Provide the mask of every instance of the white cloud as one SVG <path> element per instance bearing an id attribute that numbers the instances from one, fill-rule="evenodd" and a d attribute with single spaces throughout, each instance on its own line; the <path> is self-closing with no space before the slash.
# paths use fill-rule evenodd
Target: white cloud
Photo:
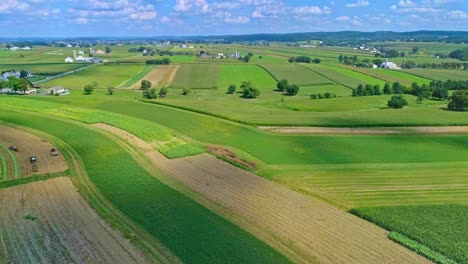
<path id="1" fill-rule="evenodd" d="M 410 0 L 401 0 L 396 4 L 393 5 L 389 8 L 394 11 L 398 13 L 435 13 L 443 11 L 442 9 L 433 8 L 431 2 L 423 2 L 419 4 Z"/>
<path id="2" fill-rule="evenodd" d="M 370 5 L 369 1 L 362 0 L 358 0 L 358 1 L 354 3 L 350 3 L 346 4 L 346 7 L 352 8 L 357 7 L 365 7 Z"/>
<path id="3" fill-rule="evenodd" d="M 231 24 L 246 24 L 250 22 L 250 18 L 245 16 L 241 16 L 233 17 L 230 15 L 224 19 L 225 24 L 226 23 Z"/>
<path id="4" fill-rule="evenodd" d="M 75 18 L 74 21 L 76 24 L 87 24 L 89 20 L 87 19 L 89 18 L 82 17 L 78 17 L 80 18 Z"/>
<path id="5" fill-rule="evenodd" d="M 338 21 L 349 21 L 350 19 L 350 17 L 346 16 L 340 16 L 335 19 Z"/>
<path id="6" fill-rule="evenodd" d="M 139 12 L 131 13 L 129 16 L 130 18 L 134 20 L 151 20 L 156 18 L 157 16 L 157 12 L 151 11 L 141 11 L 143 12 Z"/>
<path id="7" fill-rule="evenodd" d="M 0 12 L 7 12 L 11 10 L 17 9 L 20 10 L 25 10 L 29 8 L 30 6 L 28 3 L 16 0 L 0 0 Z"/>
<path id="8" fill-rule="evenodd" d="M 450 11 L 448 15 L 449 18 L 453 19 L 468 20 L 468 13 L 460 10 L 452 10 L 454 11 Z"/>
<path id="9" fill-rule="evenodd" d="M 326 7 L 321 8 L 317 6 L 304 6 L 300 7 L 297 7 L 293 9 L 293 13 L 300 16 L 311 15 L 331 14 L 331 9 L 325 6 Z"/>

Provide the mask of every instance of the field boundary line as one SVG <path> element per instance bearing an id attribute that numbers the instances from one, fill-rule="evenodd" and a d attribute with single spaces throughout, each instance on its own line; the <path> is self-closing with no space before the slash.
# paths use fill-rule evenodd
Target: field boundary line
<path id="1" fill-rule="evenodd" d="M 304 68 L 313 72 L 331 81 L 335 84 L 341 85 L 349 89 L 353 90 L 355 89 L 345 84 L 340 83 L 320 73 L 310 68 L 303 65 L 297 64 L 296 62 L 296 66 L 297 65 L 300 67 Z"/>
<path id="2" fill-rule="evenodd" d="M 279 81 L 267 68 L 262 65 L 258 64 L 256 64 L 256 65 L 264 70 L 270 75 L 271 75 L 276 82 L 280 82 Z"/>
<path id="3" fill-rule="evenodd" d="M 0 179 L 6 178 L 7 176 L 7 167 L 6 160 L 4 156 L 0 154 L 1 167 L 0 174 Z"/>

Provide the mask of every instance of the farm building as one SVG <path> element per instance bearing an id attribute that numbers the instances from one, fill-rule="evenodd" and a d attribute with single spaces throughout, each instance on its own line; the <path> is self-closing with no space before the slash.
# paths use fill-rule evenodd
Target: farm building
<path id="1" fill-rule="evenodd" d="M 400 69 L 400 67 L 398 67 L 396 63 L 388 61 L 388 59 L 386 59 L 386 61 L 380 65 L 381 68 L 392 69 Z"/>
<path id="2" fill-rule="evenodd" d="M 76 57 L 76 62 L 85 63 L 91 63 L 93 62 L 93 58 L 85 57 L 81 56 L 77 56 L 79 57 Z"/>
<path id="3" fill-rule="evenodd" d="M 48 90 L 48 95 L 62 96 L 70 94 L 69 90 L 66 89 L 61 86 L 55 86 L 49 89 Z"/>
<path id="4" fill-rule="evenodd" d="M 74 62 L 73 58 L 69 57 L 68 56 L 65 60 L 65 63 L 73 63 Z"/>

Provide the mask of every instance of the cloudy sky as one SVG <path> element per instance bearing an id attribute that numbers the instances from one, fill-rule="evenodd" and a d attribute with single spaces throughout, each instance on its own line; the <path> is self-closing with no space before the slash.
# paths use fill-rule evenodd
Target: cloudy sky
<path id="1" fill-rule="evenodd" d="M 0 37 L 34 37 L 39 36 L 52 37 L 99 36 L 157 36 L 244 34 L 253 33 L 271 33 L 354 30 L 363 31 L 391 30 L 396 31 L 408 31 L 425 29 L 438 30 L 468 30 L 468 0 L 345 0 L 323 1 L 297 0 L 293 1 L 273 0 L 138 0 L 131 1 L 126 0 L 0 0 Z"/>

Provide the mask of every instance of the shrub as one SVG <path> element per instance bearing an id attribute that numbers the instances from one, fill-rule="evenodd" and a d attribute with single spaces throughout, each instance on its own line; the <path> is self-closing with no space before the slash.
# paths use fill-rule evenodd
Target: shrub
<path id="1" fill-rule="evenodd" d="M 389 107 L 397 109 L 402 109 L 403 107 L 408 105 L 408 103 L 406 99 L 401 95 L 396 95 L 398 96 L 392 96 L 392 97 L 388 102 L 387 104 L 388 106 Z"/>
<path id="2" fill-rule="evenodd" d="M 310 94 L 309 98 L 310 96 L 310 99 L 317 99 L 318 98 L 317 94 Z"/>
<path id="3" fill-rule="evenodd" d="M 284 79 L 282 80 L 280 80 L 277 84 L 277 89 L 278 91 L 282 91 L 286 90 L 289 85 L 288 81 Z"/>
<path id="4" fill-rule="evenodd" d="M 241 86 L 242 90 L 242 97 L 247 98 L 255 98 L 259 96 L 260 94 L 260 92 L 251 81 L 244 81 Z"/>
<path id="5" fill-rule="evenodd" d="M 236 85 L 233 84 L 229 85 L 229 86 L 227 90 L 227 93 L 230 94 L 234 94 L 236 91 Z"/>
<path id="6" fill-rule="evenodd" d="M 292 85 L 288 85 L 286 89 L 287 94 L 293 96 L 297 95 L 299 91 L 300 87 L 299 86 L 295 84 L 290 84 Z"/>
<path id="7" fill-rule="evenodd" d="M 150 81 L 146 80 L 142 80 L 140 85 L 140 89 L 144 90 L 147 89 L 151 88 L 152 84 Z"/>
<path id="8" fill-rule="evenodd" d="M 159 97 L 162 97 L 163 98 L 167 96 L 168 92 L 168 88 L 166 87 L 162 87 L 159 92 Z"/>
<path id="9" fill-rule="evenodd" d="M 84 93 L 88 95 L 93 93 L 94 89 L 93 85 L 89 84 L 88 84 L 84 86 Z"/>
<path id="10" fill-rule="evenodd" d="M 189 95 L 191 91 L 190 88 L 184 88 L 182 92 L 182 95 Z"/>

